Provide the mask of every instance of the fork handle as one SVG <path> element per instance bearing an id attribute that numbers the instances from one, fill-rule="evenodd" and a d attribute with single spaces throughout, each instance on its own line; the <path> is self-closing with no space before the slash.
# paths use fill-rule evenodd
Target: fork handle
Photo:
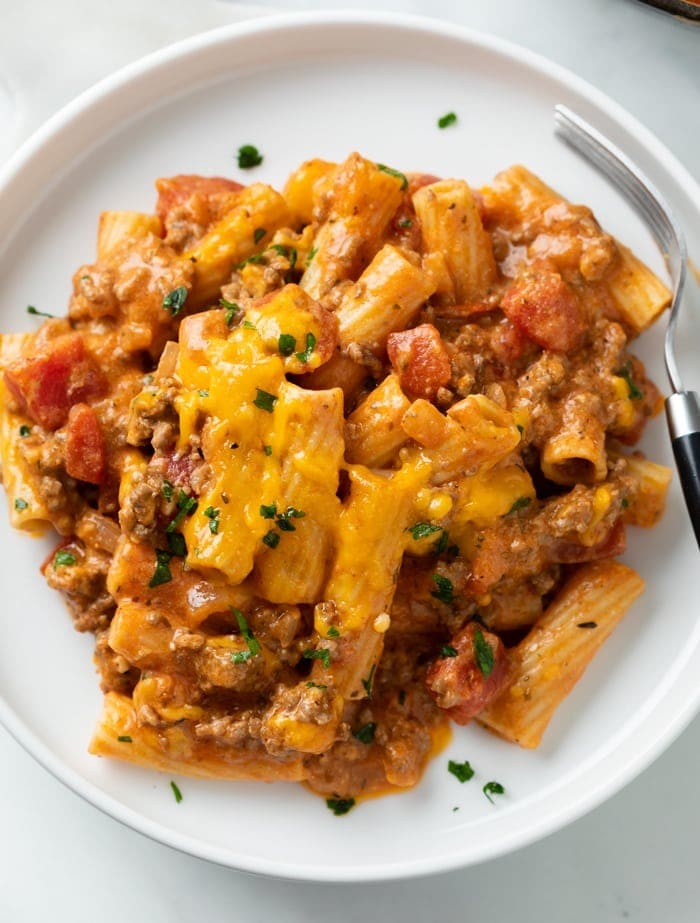
<path id="1" fill-rule="evenodd" d="M 697 541 L 700 548 L 700 399 L 697 393 L 684 391 L 672 394 L 666 401 L 666 411 L 673 451 L 686 503 Z"/>

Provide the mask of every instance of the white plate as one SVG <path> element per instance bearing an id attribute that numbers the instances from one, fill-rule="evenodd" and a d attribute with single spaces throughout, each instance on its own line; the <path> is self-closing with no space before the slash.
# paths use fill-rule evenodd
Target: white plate
<path id="1" fill-rule="evenodd" d="M 527 51 L 456 26 L 405 17 L 346 13 L 276 17 L 207 33 L 156 54 L 110 78 L 66 108 L 22 149 L 0 181 L 0 202 L 6 246 L 0 258 L 1 327 L 6 330 L 27 329 L 26 304 L 63 314 L 74 268 L 93 257 L 97 214 L 104 208 L 152 209 L 154 178 L 181 172 L 238 176 L 233 154 L 242 143 L 257 144 L 266 158 L 253 177 L 280 184 L 292 167 L 313 155 L 336 160 L 353 150 L 403 169 L 462 176 L 480 184 L 511 162 L 522 161 L 569 197 L 592 206 L 604 225 L 661 272 L 661 260 L 636 216 L 604 181 L 552 136 L 552 106 L 562 101 L 596 124 L 639 162 L 679 209 L 695 253 L 700 245 L 700 197 L 693 181 L 653 137 L 611 101 L 570 74 Z M 101 704 L 91 660 L 91 638 L 75 634 L 59 596 L 46 588 L 37 571 L 46 545 L 12 532 L 0 516 L 2 605 L 0 659 L 0 717 L 17 739 L 56 776 L 101 809 L 149 836 L 195 855 L 243 870 L 318 881 L 385 879 L 449 869 L 489 858 L 536 840 L 595 806 L 633 777 L 677 735 L 694 714 L 700 697 L 700 628 L 692 595 L 697 553 L 678 491 L 674 486 L 664 522 L 652 533 L 632 534 L 626 559 L 649 579 L 646 592 L 556 716 L 539 752 L 524 752 L 475 727 L 456 729 L 451 747 L 431 764 L 420 786 L 405 794 L 363 803 L 347 816 L 333 817 L 322 800 L 293 785 L 234 784 L 178 779 L 184 798 L 176 805 L 166 776 L 89 756 L 85 749 Z M 657 419 L 646 437 L 655 458 L 670 462 L 664 423 Z M 639 346 L 661 383 L 661 330 Z M 478 777 L 463 786 L 446 770 L 448 758 L 471 761 Z M 492 806 L 480 791 L 487 780 L 501 781 L 508 792 Z M 439 132 L 435 119 L 451 109 L 459 114 L 459 125 Z"/>

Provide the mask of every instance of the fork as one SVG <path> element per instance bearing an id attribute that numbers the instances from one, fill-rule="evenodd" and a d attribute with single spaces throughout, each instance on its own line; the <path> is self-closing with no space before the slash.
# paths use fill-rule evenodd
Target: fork
<path id="1" fill-rule="evenodd" d="M 627 198 L 647 225 L 665 260 L 673 286 L 671 309 L 665 335 L 664 352 L 666 370 L 673 393 L 666 400 L 666 416 L 678 473 L 696 539 L 700 548 L 700 398 L 696 392 L 684 389 L 676 361 L 674 347 L 678 318 L 686 278 L 687 250 L 684 234 L 664 197 L 639 167 L 607 138 L 565 105 L 554 106 L 555 133 L 601 171 Z"/>

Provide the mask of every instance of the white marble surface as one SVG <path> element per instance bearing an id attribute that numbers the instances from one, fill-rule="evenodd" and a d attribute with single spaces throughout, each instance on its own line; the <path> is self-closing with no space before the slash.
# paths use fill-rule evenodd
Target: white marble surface
<path id="1" fill-rule="evenodd" d="M 586 817 L 544 841 L 505 858 L 461 872 L 400 883 L 367 886 L 298 884 L 260 879 L 212 866 L 151 842 L 106 817 L 63 788 L 0 730 L 0 922 L 5 923 L 112 921 L 268 921 L 403 921 L 464 918 L 482 921 L 602 923 L 628 919 L 645 923 L 695 923 L 700 917 L 700 881 L 696 867 L 700 804 L 696 793 L 700 751 L 700 720 L 696 720 L 671 749 L 624 791 Z M 259 11 L 371 7 L 446 18 L 512 39 L 564 64 L 603 89 L 654 130 L 696 178 L 700 177 L 700 30 L 629 0 L 497 0 L 384 0 L 376 3 L 263 0 Z M 57 108 L 95 80 L 147 52 L 182 37 L 249 15 L 239 5 L 219 0 L 0 0 L 0 161 Z"/>

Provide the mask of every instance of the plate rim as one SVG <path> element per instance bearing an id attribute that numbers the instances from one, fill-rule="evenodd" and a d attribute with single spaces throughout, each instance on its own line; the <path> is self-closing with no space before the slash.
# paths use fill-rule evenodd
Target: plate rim
<path id="1" fill-rule="evenodd" d="M 507 58 L 578 93 L 646 147 L 652 157 L 695 202 L 700 201 L 700 186 L 688 170 L 644 124 L 608 95 L 567 68 L 534 51 L 509 40 L 444 20 L 404 13 L 338 10 L 268 14 L 204 31 L 158 49 L 109 74 L 71 100 L 34 131 L 0 169 L 0 199 L 46 146 L 94 106 L 100 106 L 156 67 L 166 66 L 217 43 L 303 27 L 380 25 L 414 34 L 427 33 L 440 39 L 455 39 Z M 674 716 L 646 747 L 638 748 L 609 774 L 566 807 L 548 811 L 526 829 L 516 829 L 476 855 L 441 855 L 372 866 L 363 865 L 325 866 L 245 856 L 168 827 L 135 811 L 64 763 L 23 721 L 0 694 L 0 722 L 25 750 L 66 787 L 110 817 L 153 840 L 190 855 L 234 869 L 293 880 L 333 882 L 385 881 L 444 872 L 493 859 L 546 837 L 593 809 L 634 779 L 682 733 L 700 708 L 700 687 L 690 696 L 683 696 Z M 667 686 L 677 691 L 690 660 L 700 647 L 697 643 L 669 666 L 669 671 L 647 702 L 645 721 L 668 696 Z M 597 766 L 629 745 L 629 735 L 616 744 L 616 734 L 597 762 Z M 111 127 L 116 130 L 125 122 L 115 118 Z M 12 231 L 19 229 L 15 219 Z"/>

